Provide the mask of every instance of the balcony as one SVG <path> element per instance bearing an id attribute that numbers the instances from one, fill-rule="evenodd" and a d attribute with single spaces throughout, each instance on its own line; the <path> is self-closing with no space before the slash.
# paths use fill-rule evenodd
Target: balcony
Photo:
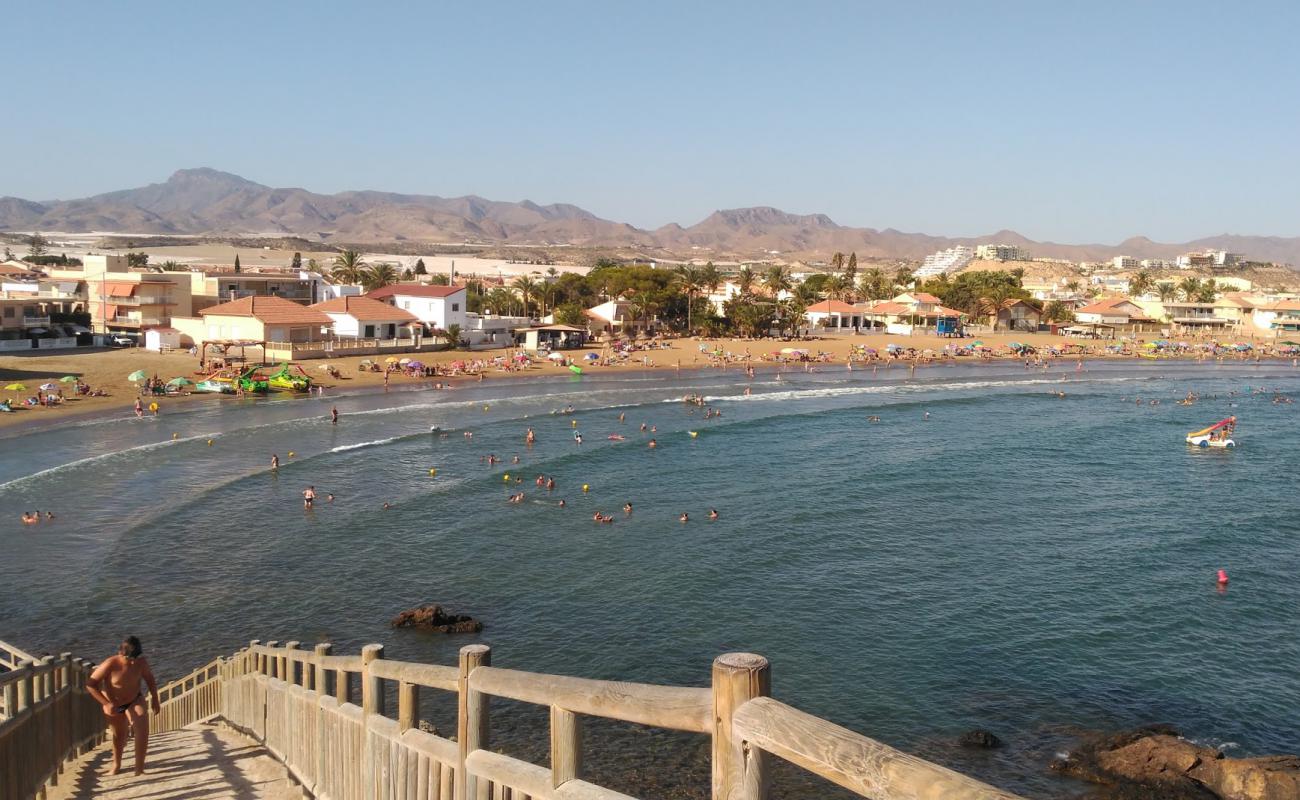
<path id="1" fill-rule="evenodd" d="M 51 322 L 51 318 L 48 316 L 23 316 L 23 327 L 34 327 L 49 326 Z"/>
<path id="2" fill-rule="evenodd" d="M 133 296 L 123 297 L 113 297 L 107 298 L 106 302 L 111 305 L 139 307 L 139 306 L 156 305 L 175 305 L 169 296 L 147 296 L 137 297 Z"/>
<path id="3" fill-rule="evenodd" d="M 109 326 L 128 327 L 137 327 L 159 325 L 163 324 L 163 320 L 156 318 L 118 316 L 107 320 L 105 324 Z"/>

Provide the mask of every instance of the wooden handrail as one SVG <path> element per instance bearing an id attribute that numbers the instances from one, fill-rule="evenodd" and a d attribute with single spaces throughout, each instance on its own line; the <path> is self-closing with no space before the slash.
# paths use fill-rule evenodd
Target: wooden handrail
<path id="1" fill-rule="evenodd" d="M 942 798 L 946 800 L 1016 800 L 1016 796 L 881 743 L 767 697 L 758 697 L 742 705 L 734 715 L 735 732 L 751 746 L 759 748 L 866 797 L 879 798 Z"/>
<path id="2" fill-rule="evenodd" d="M 577 713 L 690 732 L 707 733 L 712 728 L 711 693 L 706 688 L 673 687 L 551 675 L 492 667 L 479 667 L 470 674 L 470 688 L 487 694 L 547 706 L 555 706 Z"/>

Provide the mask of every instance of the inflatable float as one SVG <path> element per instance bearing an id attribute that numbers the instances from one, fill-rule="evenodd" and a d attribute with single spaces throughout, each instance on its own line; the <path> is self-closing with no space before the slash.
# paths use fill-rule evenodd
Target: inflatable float
<path id="1" fill-rule="evenodd" d="M 1235 442 L 1231 437 L 1235 429 L 1236 417 L 1231 416 L 1213 425 L 1199 431 L 1189 433 L 1186 437 L 1186 442 L 1194 446 L 1203 447 L 1230 448 L 1235 447 Z"/>

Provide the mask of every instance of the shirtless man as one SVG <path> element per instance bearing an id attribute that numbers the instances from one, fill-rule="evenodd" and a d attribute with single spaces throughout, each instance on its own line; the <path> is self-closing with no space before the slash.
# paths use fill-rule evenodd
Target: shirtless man
<path id="1" fill-rule="evenodd" d="M 119 647 L 119 653 L 105 660 L 93 672 L 86 685 L 87 691 L 101 705 L 112 732 L 113 765 L 110 775 L 119 774 L 129 724 L 135 743 L 135 775 L 143 774 L 148 745 L 149 719 L 140 683 L 144 681 L 150 694 L 152 712 L 157 715 L 160 707 L 155 678 L 147 661 L 142 655 L 142 648 L 138 637 L 128 636 Z"/>
<path id="2" fill-rule="evenodd" d="M 304 504 L 304 508 L 309 509 L 313 508 L 316 495 L 314 488 L 314 486 L 310 486 L 302 492 Z"/>

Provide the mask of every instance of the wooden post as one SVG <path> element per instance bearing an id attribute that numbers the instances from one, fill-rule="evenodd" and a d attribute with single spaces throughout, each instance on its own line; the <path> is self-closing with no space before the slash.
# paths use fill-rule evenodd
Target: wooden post
<path id="1" fill-rule="evenodd" d="M 286 654 L 283 661 L 284 667 L 282 671 L 282 679 L 291 684 L 296 684 L 298 681 L 298 662 L 292 658 L 288 651 L 294 651 L 298 649 L 300 642 L 296 641 L 288 641 L 285 645 Z"/>
<path id="2" fill-rule="evenodd" d="M 352 697 L 351 686 L 351 679 L 349 673 L 344 669 L 341 668 L 336 670 L 335 677 L 335 698 L 341 704 L 351 702 Z"/>
<path id="3" fill-rule="evenodd" d="M 45 699 L 50 697 L 53 693 L 54 679 L 54 672 L 53 668 L 54 656 L 50 655 L 46 655 L 40 659 L 39 663 L 41 666 L 49 668 L 39 678 L 39 686 L 35 688 L 38 694 L 37 699 Z"/>
<path id="4" fill-rule="evenodd" d="M 550 709 L 551 743 L 551 766 L 553 786 L 557 788 L 566 782 L 580 777 L 582 768 L 582 720 L 574 712 L 552 705 Z"/>
<path id="5" fill-rule="evenodd" d="M 764 697 L 770 695 L 770 665 L 765 657 L 747 653 L 729 653 L 719 656 L 713 663 L 712 676 L 714 719 L 712 754 L 712 800 L 766 800 L 769 791 L 765 752 L 756 748 L 750 748 L 734 734 L 732 718 L 737 709 L 755 697 Z"/>
<path id="6" fill-rule="evenodd" d="M 398 726 L 400 732 L 414 727 L 418 724 L 419 704 L 419 685 L 402 680 L 399 684 L 398 701 Z"/>
<path id="7" fill-rule="evenodd" d="M 320 643 L 315 646 L 314 650 L 317 660 L 314 666 L 314 672 L 313 689 L 319 695 L 328 693 L 327 678 L 328 670 L 322 665 L 322 658 L 331 654 L 332 646 L 330 643 Z"/>
<path id="8" fill-rule="evenodd" d="M 262 642 L 258 639 L 249 640 L 249 646 L 242 667 L 243 674 L 249 674 L 258 672 L 260 663 L 259 656 L 254 652 L 254 648 L 259 647 Z"/>
<path id="9" fill-rule="evenodd" d="M 456 784 L 456 800 L 471 800 L 477 793 L 475 782 L 467 773 L 465 767 L 466 759 L 469 753 L 488 746 L 488 716 L 487 697 L 478 692 L 471 692 L 469 686 L 469 676 L 476 667 L 491 665 L 491 650 L 487 645 L 477 644 L 464 646 L 459 653 L 457 740 L 459 761 L 455 772 Z"/>
<path id="10" fill-rule="evenodd" d="M 372 675 L 368 665 L 375 660 L 383 658 L 384 646 L 380 644 L 371 644 L 363 647 L 361 652 L 362 670 L 362 707 L 366 714 L 384 714 L 384 699 L 382 679 Z"/>
<path id="11" fill-rule="evenodd" d="M 14 707 L 16 716 L 17 712 L 22 712 L 31 706 L 33 702 L 33 680 L 32 676 L 33 662 L 29 660 L 25 660 L 20 663 L 15 671 L 21 676 L 17 679 L 17 695 Z"/>
<path id="12" fill-rule="evenodd" d="M 56 692 L 72 684 L 73 656 L 71 652 L 61 652 L 58 659 L 59 666 L 56 672 L 55 689 Z"/>
<path id="13" fill-rule="evenodd" d="M 278 661 L 278 656 L 272 654 L 264 657 L 264 662 L 265 668 L 262 672 L 271 677 L 278 677 L 277 673 Z M 266 648 L 275 648 L 279 645 L 279 640 L 270 640 L 266 642 Z"/>

